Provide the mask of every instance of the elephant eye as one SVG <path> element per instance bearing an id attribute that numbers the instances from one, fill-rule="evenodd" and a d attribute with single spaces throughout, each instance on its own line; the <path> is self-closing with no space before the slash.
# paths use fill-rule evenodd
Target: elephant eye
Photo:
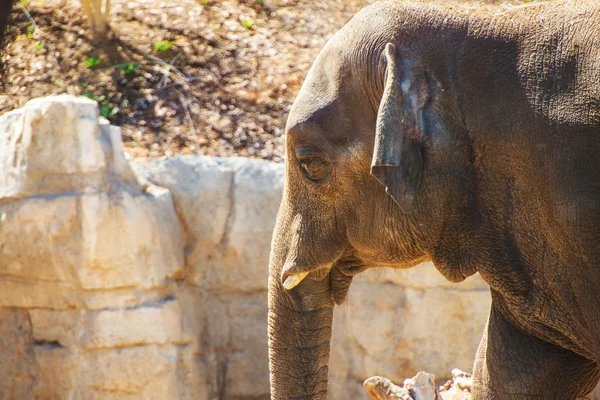
<path id="1" fill-rule="evenodd" d="M 315 183 L 323 183 L 330 177 L 332 168 L 329 159 L 325 153 L 314 146 L 303 144 L 296 147 L 296 156 L 302 173 L 307 179 Z"/>

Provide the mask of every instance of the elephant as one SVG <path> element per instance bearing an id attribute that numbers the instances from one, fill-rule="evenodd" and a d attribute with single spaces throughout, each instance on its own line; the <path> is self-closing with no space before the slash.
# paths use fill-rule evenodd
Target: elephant
<path id="1" fill-rule="evenodd" d="M 285 131 L 285 187 L 273 236 L 269 265 L 268 326 L 271 399 L 327 399 L 329 356 L 334 307 L 343 303 L 355 275 L 373 267 L 408 268 L 429 260 L 448 281 L 459 282 L 477 272 L 489 284 L 492 300 L 488 319 L 474 362 L 473 400 L 586 399 L 600 378 L 600 89 L 600 6 L 595 1 L 570 0 L 533 3 L 511 7 L 408 3 L 397 1 L 377 2 L 363 9 L 327 42 L 315 60 L 290 110 Z"/>

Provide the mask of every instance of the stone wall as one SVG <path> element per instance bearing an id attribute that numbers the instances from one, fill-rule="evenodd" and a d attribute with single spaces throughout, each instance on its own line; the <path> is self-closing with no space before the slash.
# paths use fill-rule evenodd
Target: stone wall
<path id="1" fill-rule="evenodd" d="M 131 166 L 123 155 L 119 130 L 98 117 L 96 103 L 86 99 L 63 96 L 30 101 L 24 108 L 0 116 L 0 289 L 0 350 L 4 356 L 0 371 L 3 398 L 94 399 L 268 399 L 268 374 L 266 321 L 266 291 L 269 244 L 283 185 L 283 165 L 239 158 L 178 157 Z M 430 263 L 405 271 L 382 270 L 366 273 L 353 284 L 347 302 L 335 311 L 331 374 L 331 398 L 367 398 L 360 384 L 366 378 L 377 373 L 399 381 L 424 369 L 444 379 L 455 366 L 469 371 L 489 307 L 488 289 L 477 276 L 459 285 L 446 283 Z"/>

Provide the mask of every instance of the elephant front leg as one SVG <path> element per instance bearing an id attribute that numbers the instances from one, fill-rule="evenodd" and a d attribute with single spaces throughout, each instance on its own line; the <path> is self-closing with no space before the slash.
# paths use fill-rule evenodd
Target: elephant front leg
<path id="1" fill-rule="evenodd" d="M 529 400 L 533 399 L 556 400 L 565 400 L 586 399 L 594 388 L 600 376 L 595 363 L 572 352 L 540 340 L 522 332 L 506 321 L 492 305 L 487 325 L 478 350 L 474 366 L 474 380 L 472 400 Z"/>

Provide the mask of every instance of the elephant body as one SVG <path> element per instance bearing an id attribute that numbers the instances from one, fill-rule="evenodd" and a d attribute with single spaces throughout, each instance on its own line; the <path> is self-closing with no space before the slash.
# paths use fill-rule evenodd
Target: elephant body
<path id="1" fill-rule="evenodd" d="M 600 122 L 600 3 L 574 0 L 531 4 L 507 9 L 383 2 L 365 8 L 329 41 L 316 60 L 292 108 L 286 130 L 286 186 L 274 236 L 270 264 L 269 309 L 269 335 L 272 399 L 319 399 L 327 397 L 327 373 L 333 308 L 344 300 L 354 275 L 372 267 L 407 268 L 430 259 L 448 280 L 458 282 L 477 272 L 490 285 L 493 305 L 475 361 L 473 399 L 582 399 L 589 395 L 600 378 Z"/>

